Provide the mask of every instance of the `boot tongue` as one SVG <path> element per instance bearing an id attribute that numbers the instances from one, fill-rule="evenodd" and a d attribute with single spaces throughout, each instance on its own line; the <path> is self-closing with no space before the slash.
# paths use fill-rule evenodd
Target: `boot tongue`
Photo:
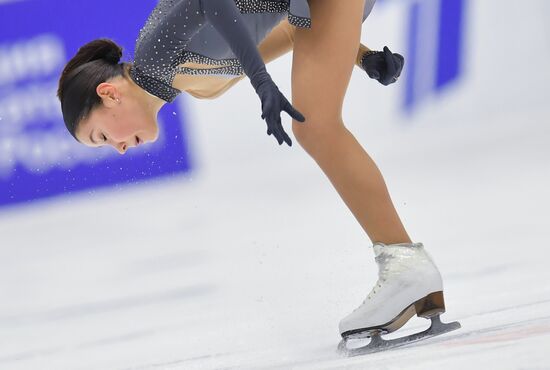
<path id="1" fill-rule="evenodd" d="M 385 247 L 383 244 L 381 244 L 377 243 L 373 245 L 373 248 L 375 257 L 378 257 L 383 251 Z"/>
<path id="2" fill-rule="evenodd" d="M 423 243 L 404 243 L 390 244 L 386 245 L 386 244 L 380 242 L 376 242 L 373 246 L 375 257 L 377 257 L 384 253 L 390 255 L 396 253 L 402 253 L 403 250 L 414 247 L 423 247 Z"/>

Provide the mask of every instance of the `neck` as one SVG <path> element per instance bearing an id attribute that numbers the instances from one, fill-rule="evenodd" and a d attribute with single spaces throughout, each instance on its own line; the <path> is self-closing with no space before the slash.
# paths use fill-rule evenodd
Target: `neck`
<path id="1" fill-rule="evenodd" d="M 142 88 L 138 85 L 127 75 L 126 81 L 127 80 L 132 93 L 145 108 L 150 112 L 152 116 L 156 117 L 163 105 L 167 102 L 156 96 L 151 94 Z"/>

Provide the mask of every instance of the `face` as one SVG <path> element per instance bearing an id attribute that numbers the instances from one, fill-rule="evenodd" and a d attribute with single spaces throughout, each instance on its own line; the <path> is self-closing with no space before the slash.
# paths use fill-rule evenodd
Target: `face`
<path id="1" fill-rule="evenodd" d="M 151 109 L 145 109 L 147 105 L 140 102 L 138 97 L 122 86 L 109 83 L 103 83 L 98 86 L 97 91 L 102 100 L 103 104 L 95 109 L 81 121 L 76 132 L 77 139 L 82 143 L 91 147 L 111 146 L 122 155 L 131 147 L 154 141 L 158 138 L 158 125 L 156 119 L 156 114 L 152 113 Z"/>

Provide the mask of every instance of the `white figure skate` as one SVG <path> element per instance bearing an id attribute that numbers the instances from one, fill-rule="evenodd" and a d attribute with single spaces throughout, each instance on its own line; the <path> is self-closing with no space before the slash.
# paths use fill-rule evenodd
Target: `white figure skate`
<path id="1" fill-rule="evenodd" d="M 341 321 L 339 327 L 340 333 L 343 338 L 338 347 L 339 351 L 348 356 L 370 353 L 403 345 L 423 339 L 445 333 L 460 328 L 460 323 L 456 322 L 446 324 L 441 322 L 439 317 L 445 310 L 442 281 L 440 273 L 421 243 L 405 243 L 386 245 L 382 243 L 375 243 L 373 247 L 377 264 L 379 268 L 379 278 L 375 286 L 361 305 Z M 390 340 L 381 339 L 381 334 L 390 333 L 400 328 L 415 314 L 420 317 L 431 319 L 431 326 L 427 330 L 408 336 Z M 370 343 L 363 347 L 350 349 L 347 344 L 348 340 L 354 338 L 371 338 Z"/>

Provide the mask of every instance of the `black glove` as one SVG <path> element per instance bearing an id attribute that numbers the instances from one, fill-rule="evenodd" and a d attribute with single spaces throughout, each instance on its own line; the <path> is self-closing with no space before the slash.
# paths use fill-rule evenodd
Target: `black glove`
<path id="1" fill-rule="evenodd" d="M 262 113 L 261 118 L 266 120 L 268 126 L 267 133 L 269 135 L 273 134 L 280 145 L 285 142 L 292 147 L 292 141 L 285 131 L 281 123 L 281 119 L 280 115 L 281 111 L 287 112 L 291 117 L 300 122 L 305 122 L 305 117 L 293 107 L 281 92 L 271 78 L 267 71 L 265 69 L 254 75 L 251 82 L 257 94 L 260 98 L 262 107 Z"/>
<path id="2" fill-rule="evenodd" d="M 285 141 L 290 147 L 293 143 L 282 127 L 280 113 L 284 110 L 293 118 L 303 123 L 306 119 L 296 110 L 292 106 L 279 90 L 267 72 L 263 60 L 260 55 L 256 45 L 247 28 L 242 15 L 234 0 L 203 0 L 199 3 L 206 18 L 224 39 L 240 62 L 244 71 L 249 78 L 261 101 L 262 107 L 262 119 L 266 119 L 268 128 L 267 133 L 275 136 L 280 145 Z M 182 2 L 186 8 L 188 7 L 187 2 Z M 194 12 L 200 15 L 200 11 Z"/>
<path id="3" fill-rule="evenodd" d="M 397 53 L 392 53 L 386 45 L 382 51 L 373 51 L 365 53 L 361 61 L 362 68 L 366 71 L 369 77 L 378 80 L 382 85 L 386 86 L 397 81 L 400 75 L 404 65 L 404 57 Z"/>

